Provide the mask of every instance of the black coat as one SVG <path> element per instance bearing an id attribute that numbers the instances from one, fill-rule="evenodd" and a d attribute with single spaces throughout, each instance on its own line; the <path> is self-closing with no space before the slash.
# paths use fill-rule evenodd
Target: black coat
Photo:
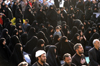
<path id="1" fill-rule="evenodd" d="M 42 46 L 40 45 L 45 43 L 43 39 L 39 39 L 37 44 L 35 48 L 32 50 L 31 57 L 31 64 L 35 63 L 36 61 L 35 55 L 36 51 L 40 50 L 44 50 L 44 47 L 40 47 Z"/>
<path id="2" fill-rule="evenodd" d="M 89 50 L 89 54 L 90 64 L 88 65 L 93 66 L 98 66 L 99 64 L 98 65 L 97 60 L 96 51 L 94 47 Z"/>
<path id="3" fill-rule="evenodd" d="M 25 44 L 24 51 L 30 54 L 32 53 L 32 51 L 37 44 L 38 40 L 39 39 L 35 36 L 34 36 Z"/>
<path id="4" fill-rule="evenodd" d="M 47 63 L 51 66 L 61 66 L 60 63 L 60 61 L 57 54 L 55 53 L 54 49 L 56 49 L 56 46 L 51 46 L 48 48 L 47 55 Z M 57 56 L 57 57 L 56 58 L 56 56 Z"/>
<path id="5" fill-rule="evenodd" d="M 57 48 L 58 54 L 62 60 L 64 54 L 66 53 L 70 53 L 72 56 L 75 52 L 73 48 L 73 45 L 74 47 L 73 43 L 69 42 L 66 42 L 64 41 L 68 38 L 64 36 L 63 36 L 60 41 L 60 42 L 56 44 Z"/>

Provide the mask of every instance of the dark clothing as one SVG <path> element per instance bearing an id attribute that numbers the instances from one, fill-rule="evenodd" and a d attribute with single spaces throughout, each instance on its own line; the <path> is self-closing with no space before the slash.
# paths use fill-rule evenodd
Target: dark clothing
<path id="1" fill-rule="evenodd" d="M 66 63 L 61 66 L 70 66 Z M 71 66 L 77 66 L 73 63 L 71 63 Z"/>
<path id="2" fill-rule="evenodd" d="M 37 62 L 36 62 L 31 66 L 41 66 L 43 65 L 41 65 Z M 48 63 L 44 63 L 44 65 L 43 66 L 49 66 L 49 64 Z"/>
<path id="3" fill-rule="evenodd" d="M 85 59 L 85 56 L 82 54 L 80 57 L 78 54 L 74 54 L 74 56 L 72 58 L 72 63 L 76 64 L 77 66 L 86 65 L 87 65 L 86 60 L 85 63 L 83 64 L 80 63 L 81 59 Z"/>
<path id="4" fill-rule="evenodd" d="M 47 52 L 47 64 L 48 62 L 50 66 L 61 66 L 59 57 L 58 57 L 57 53 L 55 53 L 54 49 L 56 49 L 56 46 L 52 46 L 54 45 L 50 46 Z M 57 56 L 57 57 L 56 58 L 56 56 Z"/>
<path id="5" fill-rule="evenodd" d="M 100 65 L 100 51 L 99 50 L 97 51 L 94 47 L 90 49 L 89 52 L 90 65 L 91 66 L 96 66 Z M 97 54 L 98 54 L 98 55 L 97 56 Z"/>

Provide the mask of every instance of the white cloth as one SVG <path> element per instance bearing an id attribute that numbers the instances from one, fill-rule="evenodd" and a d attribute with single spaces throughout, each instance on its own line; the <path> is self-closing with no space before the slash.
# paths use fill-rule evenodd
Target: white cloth
<path id="1" fill-rule="evenodd" d="M 31 60 L 28 53 L 24 52 L 23 53 L 24 57 L 27 63 L 30 64 L 31 64 Z"/>

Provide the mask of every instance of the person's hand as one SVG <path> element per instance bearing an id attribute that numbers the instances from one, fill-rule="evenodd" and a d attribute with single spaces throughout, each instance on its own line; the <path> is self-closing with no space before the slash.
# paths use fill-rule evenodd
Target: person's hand
<path id="1" fill-rule="evenodd" d="M 80 63 L 81 61 L 81 64 L 83 64 L 85 63 L 85 59 L 81 59 Z"/>

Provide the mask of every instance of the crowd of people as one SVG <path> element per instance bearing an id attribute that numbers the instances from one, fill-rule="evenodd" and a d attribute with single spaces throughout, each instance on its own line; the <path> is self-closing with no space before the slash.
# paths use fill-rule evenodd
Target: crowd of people
<path id="1" fill-rule="evenodd" d="M 100 66 L 100 40 L 99 42 L 100 36 L 100 14 L 97 18 L 96 16 L 97 15 L 92 13 L 97 12 L 99 12 L 100 10 L 100 0 L 96 1 L 97 0 L 90 1 L 92 0 L 86 0 L 85 2 L 82 0 L 65 0 L 64 3 L 63 7 L 59 7 L 61 0 L 54 0 L 54 3 L 51 2 L 51 0 L 48 1 L 44 0 L 28 0 L 30 1 L 24 0 L 5 0 L 0 0 L 0 66 L 62 66 L 83 66 L 81 65 L 90 66 Z M 85 56 L 89 56 L 90 62 L 88 63 L 87 64 Z M 10 21 L 14 18 L 16 18 L 14 22 L 15 24 L 14 26 L 13 23 Z M 65 63 L 62 65 L 61 60 L 64 60 Z M 25 21 L 23 20 L 24 18 L 25 20 Z"/>

